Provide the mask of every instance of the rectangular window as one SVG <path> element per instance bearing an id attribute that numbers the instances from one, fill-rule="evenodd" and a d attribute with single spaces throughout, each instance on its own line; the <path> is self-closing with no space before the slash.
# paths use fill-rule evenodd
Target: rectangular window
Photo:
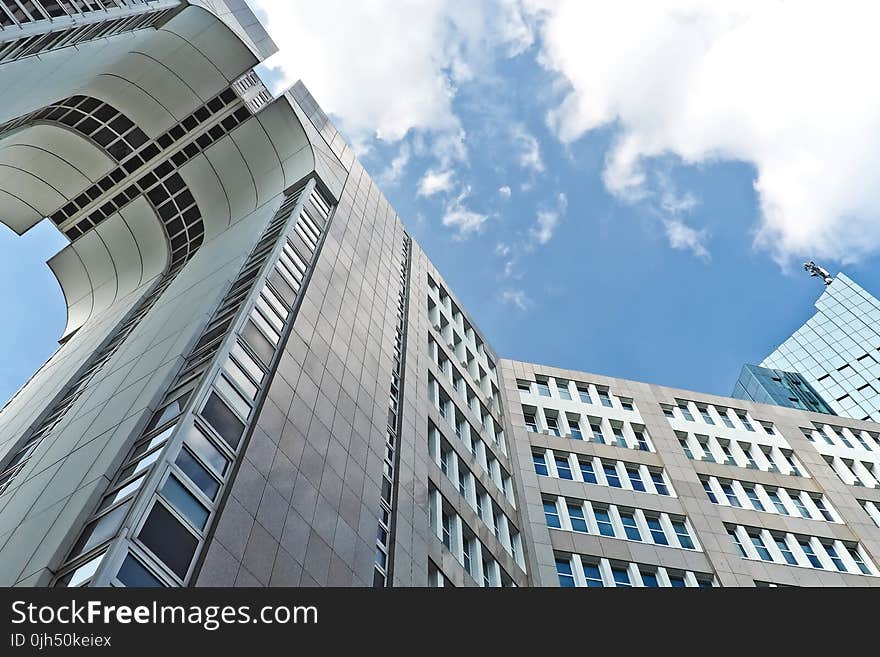
<path id="1" fill-rule="evenodd" d="M 559 379 L 556 379 L 556 383 L 557 389 L 559 393 L 560 398 L 564 400 L 571 400 L 572 398 L 568 388 L 568 381 Z"/>
<path id="2" fill-rule="evenodd" d="M 639 430 L 634 430 L 634 434 L 636 438 L 639 450 L 644 451 L 650 451 L 648 443 L 643 431 Z"/>
<path id="3" fill-rule="evenodd" d="M 672 588 L 685 588 L 686 584 L 685 580 L 683 576 L 679 574 L 668 573 L 670 583 Z"/>
<path id="4" fill-rule="evenodd" d="M 594 508 L 594 513 L 599 531 L 601 535 L 611 537 L 615 536 L 615 535 L 608 509 Z"/>
<path id="5" fill-rule="evenodd" d="M 736 533 L 734 529 L 729 529 L 728 533 L 737 549 L 737 550 L 741 557 L 748 558 L 748 556 Z"/>
<path id="6" fill-rule="evenodd" d="M 750 534 L 750 538 L 760 558 L 765 561 L 772 561 L 772 558 L 762 538 L 759 534 Z"/>
<path id="7" fill-rule="evenodd" d="M 556 559 L 556 569 L 559 578 L 560 586 L 564 588 L 571 588 L 575 587 L 575 581 L 570 561 L 566 559 Z"/>
<path id="8" fill-rule="evenodd" d="M 689 409 L 687 404 L 684 402 L 679 402 L 678 407 L 684 418 L 688 421 L 693 422 L 694 418 Z"/>
<path id="9" fill-rule="evenodd" d="M 808 540 L 809 539 L 799 539 L 798 543 L 804 553 L 812 566 L 815 568 L 822 568 L 821 562 L 818 558 Z"/>
<path id="10" fill-rule="evenodd" d="M 646 520 L 653 539 L 654 543 L 661 545 L 668 545 L 668 540 L 662 527 L 659 517 L 653 516 L 646 516 Z"/>
<path id="11" fill-rule="evenodd" d="M 709 413 L 707 407 L 698 407 L 698 409 L 704 422 L 710 425 L 714 425 L 715 423 L 713 419 Z"/>
<path id="12" fill-rule="evenodd" d="M 752 455 L 751 447 L 747 444 L 740 443 L 739 445 L 747 460 L 747 467 L 750 469 L 759 469 L 757 464 Z"/>
<path id="13" fill-rule="evenodd" d="M 578 384 L 577 389 L 580 400 L 584 403 L 592 404 L 592 399 L 588 387 Z"/>
<path id="14" fill-rule="evenodd" d="M 722 421 L 726 427 L 731 429 L 735 428 L 733 421 L 729 417 L 727 409 L 717 409 L 722 420 Z"/>
<path id="15" fill-rule="evenodd" d="M 613 463 L 603 463 L 603 471 L 609 486 L 614 487 L 621 488 L 622 486 L 620 479 L 615 466 Z"/>
<path id="16" fill-rule="evenodd" d="M 544 381 L 538 380 L 536 383 L 538 393 L 540 396 L 549 397 L 551 396 L 549 386 L 546 380 Z"/>
<path id="17" fill-rule="evenodd" d="M 687 458 L 694 461 L 694 456 L 692 452 L 686 439 L 684 438 L 679 438 L 679 443 L 683 450 Z"/>
<path id="18" fill-rule="evenodd" d="M 555 502 L 549 502 L 545 501 L 543 504 L 546 522 L 549 528 L 561 528 L 561 525 L 558 511 Z"/>
<path id="19" fill-rule="evenodd" d="M 562 479 L 573 480 L 573 474 L 567 457 L 556 457 L 555 460 L 558 476 Z"/>
<path id="20" fill-rule="evenodd" d="M 591 461 L 580 461 L 580 468 L 583 480 L 587 483 L 591 483 L 596 484 L 597 480 L 593 465 Z"/>
<path id="21" fill-rule="evenodd" d="M 216 392 L 211 393 L 200 414 L 227 443 L 233 450 L 237 449 L 245 425 L 226 404 Z"/>
<path id="22" fill-rule="evenodd" d="M 578 421 L 574 420 L 569 420 L 569 426 L 571 433 L 573 439 L 583 440 L 583 435 L 580 428 Z"/>
<path id="23" fill-rule="evenodd" d="M 837 551 L 833 544 L 824 544 L 823 546 L 835 567 L 838 571 L 842 572 L 846 572 L 846 568 Z"/>
<path id="24" fill-rule="evenodd" d="M 601 426 L 597 423 L 591 423 L 590 425 L 593 436 L 593 441 L 600 444 L 604 444 L 604 435 L 602 431 Z"/>
<path id="25" fill-rule="evenodd" d="M 547 415 L 546 420 L 549 433 L 554 436 L 560 436 L 560 432 L 557 419 L 556 417 L 548 416 Z"/>
<path id="26" fill-rule="evenodd" d="M 695 549 L 695 546 L 685 523 L 679 520 L 672 520 L 671 523 L 675 532 L 681 547 L 687 549 Z"/>
<path id="27" fill-rule="evenodd" d="M 604 587 L 604 583 L 602 579 L 600 570 L 597 564 L 584 562 L 583 565 L 583 571 L 588 587 Z"/>
<path id="28" fill-rule="evenodd" d="M 634 407 L 631 399 L 620 399 L 622 408 L 625 410 L 630 411 L 634 411 Z"/>
<path id="29" fill-rule="evenodd" d="M 545 457 L 543 454 L 533 454 L 533 460 L 536 473 L 543 476 L 548 476 L 548 470 Z"/>
<path id="30" fill-rule="evenodd" d="M 658 494 L 667 496 L 669 495 L 669 491 L 662 474 L 659 472 L 651 471 L 651 478 L 656 490 Z"/>
<path id="31" fill-rule="evenodd" d="M 529 393 L 530 391 L 530 383 L 526 381 L 518 380 L 517 385 L 518 390 L 522 392 Z"/>
<path id="32" fill-rule="evenodd" d="M 615 438 L 615 445 L 618 447 L 626 448 L 627 444 L 624 436 L 622 428 L 618 426 L 613 426 L 612 428 L 613 434 Z"/>
<path id="33" fill-rule="evenodd" d="M 834 522 L 834 517 L 826 506 L 822 497 L 813 497 L 812 500 L 818 509 L 825 520 L 829 521 Z"/>
<path id="34" fill-rule="evenodd" d="M 636 541 L 641 541 L 642 538 L 633 513 L 620 511 L 620 516 L 627 538 Z"/>
<path id="35" fill-rule="evenodd" d="M 738 413 L 737 415 L 740 421 L 744 427 L 747 431 L 754 432 L 755 430 L 753 426 L 745 414 Z"/>
<path id="36" fill-rule="evenodd" d="M 162 496 L 167 500 L 185 517 L 198 529 L 204 529 L 205 524 L 209 515 L 209 511 L 196 498 L 175 476 L 171 475 L 167 479 L 161 491 Z"/>
<path id="37" fill-rule="evenodd" d="M 786 563 L 790 565 L 796 565 L 797 562 L 784 537 L 774 537 L 774 542 L 781 553 Z"/>
<path id="38" fill-rule="evenodd" d="M 765 511 L 765 509 L 754 487 L 755 486 L 742 486 L 753 508 L 758 511 Z"/>
<path id="39" fill-rule="evenodd" d="M 623 567 L 611 567 L 613 578 L 617 587 L 631 587 L 632 585 L 627 569 Z"/>
<path id="40" fill-rule="evenodd" d="M 792 501 L 797 509 L 799 514 L 806 519 L 811 519 L 811 516 L 806 506 L 803 502 L 800 496 L 800 493 L 792 491 L 789 496 Z"/>
<path id="41" fill-rule="evenodd" d="M 869 575 L 871 574 L 871 572 L 866 565 L 859 552 L 857 548 L 852 546 L 846 546 L 847 551 L 853 560 L 856 564 L 862 574 Z"/>
<path id="42" fill-rule="evenodd" d="M 640 570 L 640 574 L 644 587 L 656 588 L 659 587 L 659 582 L 656 571 Z"/>
<path id="43" fill-rule="evenodd" d="M 536 433 L 538 432 L 538 429 L 535 415 L 530 413 L 525 413 L 525 423 L 528 431 Z"/>
<path id="44" fill-rule="evenodd" d="M 613 405 L 607 390 L 597 389 L 601 404 L 605 407 L 612 407 Z"/>
<path id="45" fill-rule="evenodd" d="M 568 509 L 569 517 L 573 531 L 585 533 L 588 533 L 588 530 L 583 508 L 579 505 L 569 503 L 567 507 Z"/>
<path id="46" fill-rule="evenodd" d="M 790 515 L 787 509 L 776 491 L 767 490 L 768 497 L 770 498 L 774 505 L 778 513 L 785 515 Z"/>
<path id="47" fill-rule="evenodd" d="M 189 567 L 198 545 L 198 539 L 177 520 L 171 512 L 166 509 L 164 505 L 156 501 L 138 536 L 139 540 L 174 573 L 182 580 L 186 577 Z"/>
<path id="48" fill-rule="evenodd" d="M 706 492 L 709 499 L 711 503 L 717 504 L 718 502 L 717 498 L 712 488 L 709 480 L 703 479 L 702 484 L 705 492 Z"/>
<path id="49" fill-rule="evenodd" d="M 646 491 L 644 483 L 641 478 L 640 472 L 637 468 L 633 467 L 627 467 L 626 470 L 629 479 L 633 489 L 637 491 L 644 492 Z"/>

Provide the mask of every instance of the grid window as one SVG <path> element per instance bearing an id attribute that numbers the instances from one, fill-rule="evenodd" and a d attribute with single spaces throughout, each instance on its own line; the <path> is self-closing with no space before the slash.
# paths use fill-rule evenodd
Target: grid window
<path id="1" fill-rule="evenodd" d="M 600 535 L 611 537 L 615 536 L 615 535 L 608 509 L 594 508 L 594 513 L 599 531 Z"/>
<path id="2" fill-rule="evenodd" d="M 539 475 L 548 476 L 548 470 L 546 460 L 543 454 L 533 454 L 533 461 L 536 473 Z"/>
<path id="3" fill-rule="evenodd" d="M 685 523 L 679 520 L 672 520 L 671 523 L 681 546 L 686 549 L 695 549 L 695 546 Z"/>
<path id="4" fill-rule="evenodd" d="M 579 422 L 576 420 L 569 420 L 569 426 L 571 433 L 573 439 L 583 440 L 583 435 L 580 428 Z"/>
<path id="5" fill-rule="evenodd" d="M 569 503 L 567 506 L 570 520 L 573 531 L 585 533 L 588 533 L 588 527 L 582 506 Z"/>
<path id="6" fill-rule="evenodd" d="M 612 407 L 613 405 L 607 390 L 597 389 L 598 394 L 600 399 L 601 405 L 605 407 Z"/>
<path id="7" fill-rule="evenodd" d="M 637 525 L 635 517 L 632 512 L 625 512 L 621 511 L 620 514 L 621 521 L 626 535 L 628 539 L 636 541 L 642 541 L 642 537 Z"/>
<path id="8" fill-rule="evenodd" d="M 627 467 L 626 469 L 628 477 L 632 486 L 634 490 L 642 492 L 646 492 L 645 486 L 638 469 L 634 467 Z"/>
<path id="9" fill-rule="evenodd" d="M 620 488 L 622 487 L 621 481 L 614 464 L 603 463 L 603 469 L 606 480 L 609 486 Z"/>
<path id="10" fill-rule="evenodd" d="M 555 502 L 549 502 L 545 501 L 543 504 L 546 522 L 549 528 L 561 528 L 561 524 L 558 511 Z"/>
<path id="11" fill-rule="evenodd" d="M 669 495 L 669 491 L 662 474 L 659 472 L 651 471 L 651 478 L 654 484 L 656 490 L 658 494 L 667 496 Z"/>
<path id="12" fill-rule="evenodd" d="M 629 576 L 628 569 L 624 567 L 618 567 L 612 566 L 611 570 L 616 587 L 632 587 L 632 583 Z"/>
<path id="13" fill-rule="evenodd" d="M 596 475 L 594 469 L 592 461 L 580 461 L 580 468 L 583 480 L 588 483 L 592 483 L 594 484 L 598 483 Z"/>
<path id="14" fill-rule="evenodd" d="M 668 540 L 661 524 L 659 517 L 653 516 L 646 516 L 646 521 L 654 543 L 661 545 L 669 545 Z"/>
<path id="15" fill-rule="evenodd" d="M 588 587 L 604 587 L 604 584 L 598 564 L 584 562 L 583 565 L 583 570 L 586 582 Z"/>
<path id="16" fill-rule="evenodd" d="M 556 383 L 557 389 L 559 393 L 560 398 L 564 400 L 571 400 L 572 398 L 568 388 L 568 381 L 556 379 Z"/>
<path id="17" fill-rule="evenodd" d="M 561 479 L 573 480 L 574 478 L 568 459 L 563 457 L 556 457 L 555 461 L 558 474 Z"/>
<path id="18" fill-rule="evenodd" d="M 556 559 L 556 569 L 559 578 L 560 586 L 564 588 L 575 588 L 575 581 L 570 561 L 565 559 Z"/>
<path id="19" fill-rule="evenodd" d="M 790 565 L 796 565 L 797 562 L 791 550 L 788 546 L 787 541 L 782 537 L 774 537 L 774 542 L 782 555 L 786 563 Z"/>
<path id="20" fill-rule="evenodd" d="M 759 534 L 751 534 L 750 538 L 760 558 L 765 561 L 772 561 L 772 558 L 762 538 Z"/>
<path id="21" fill-rule="evenodd" d="M 705 492 L 706 492 L 710 502 L 717 504 L 718 502 L 717 498 L 710 484 L 709 480 L 703 479 L 702 484 Z"/>

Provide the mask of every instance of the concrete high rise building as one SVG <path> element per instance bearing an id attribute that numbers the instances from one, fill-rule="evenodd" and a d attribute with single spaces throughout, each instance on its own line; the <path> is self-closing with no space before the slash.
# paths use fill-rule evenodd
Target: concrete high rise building
<path id="1" fill-rule="evenodd" d="M 880 301 L 844 274 L 840 273 L 835 277 L 826 277 L 826 286 L 815 305 L 817 312 L 763 360 L 760 366 L 800 374 L 837 415 L 867 420 L 880 421 Z"/>
<path id="2" fill-rule="evenodd" d="M 629 586 L 880 585 L 880 425 L 706 395 L 500 359 L 302 83 L 273 99 L 253 70 L 275 48 L 243 2 L 15 2 L 0 0 L 4 20 L 0 41 L 0 220 L 21 234 L 47 216 L 71 242 L 49 262 L 68 301 L 68 321 L 58 350 L 0 411 L 0 584 L 28 586 L 264 586 L 295 585 L 379 586 Z"/>

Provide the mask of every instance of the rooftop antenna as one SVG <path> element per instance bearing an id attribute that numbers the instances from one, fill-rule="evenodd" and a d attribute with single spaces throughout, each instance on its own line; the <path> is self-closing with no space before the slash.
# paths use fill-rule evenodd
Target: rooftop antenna
<path id="1" fill-rule="evenodd" d="M 827 270 L 819 266 L 812 260 L 803 265 L 805 271 L 809 272 L 812 277 L 819 277 L 823 279 L 825 286 L 830 285 L 833 281 L 833 279 Z"/>

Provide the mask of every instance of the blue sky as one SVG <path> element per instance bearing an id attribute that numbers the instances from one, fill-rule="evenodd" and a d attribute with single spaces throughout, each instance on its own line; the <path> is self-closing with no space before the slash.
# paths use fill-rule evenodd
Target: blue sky
<path id="1" fill-rule="evenodd" d="M 868 27 L 877 21 L 849 7 L 831 20 L 810 3 L 697 1 L 595 3 L 578 0 L 509 0 L 352 3 L 338 0 L 317 3 L 253 0 L 283 50 L 270 63 L 270 78 L 282 86 L 302 78 L 349 139 L 402 218 L 501 356 L 728 395 L 743 363 L 759 361 L 811 314 L 822 285 L 799 269 L 803 259 L 814 258 L 834 272 L 843 269 L 868 289 L 879 293 L 880 177 L 880 102 L 866 84 L 879 52 Z M 65 320 L 63 297 L 44 261 L 64 244 L 51 227 L 41 226 L 21 239 L 0 227 L 0 300 L 9 311 L 0 331 L 10 349 L 0 365 L 0 398 L 8 398 L 54 349 Z M 815 48 L 817 29 L 829 49 Z"/>

